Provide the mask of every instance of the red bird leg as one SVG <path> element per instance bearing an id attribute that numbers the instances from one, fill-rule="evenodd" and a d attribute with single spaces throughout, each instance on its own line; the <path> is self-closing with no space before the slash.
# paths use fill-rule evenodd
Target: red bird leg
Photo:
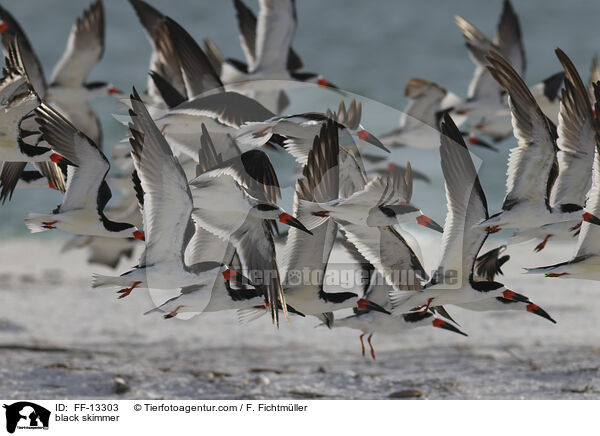
<path id="1" fill-rule="evenodd" d="M 410 310 L 413 311 L 421 311 L 425 312 L 429 310 L 429 307 L 433 300 L 433 298 L 429 298 L 427 303 L 424 305 L 417 306 Z"/>
<path id="2" fill-rule="evenodd" d="M 55 225 L 57 222 L 55 219 L 54 221 L 46 222 L 42 222 L 42 227 L 45 229 L 56 229 Z"/>
<path id="3" fill-rule="evenodd" d="M 371 355 L 373 360 L 375 360 L 375 351 L 373 346 L 371 342 L 372 336 L 374 335 L 370 334 L 368 337 L 368 343 L 370 347 Z"/>
<path id="4" fill-rule="evenodd" d="M 365 334 L 366 333 L 364 333 L 360 335 L 360 339 L 362 351 L 363 358 L 365 355 L 365 348 L 363 340 L 363 338 Z"/>
<path id="5" fill-rule="evenodd" d="M 180 305 L 173 310 L 164 316 L 165 319 L 169 319 L 174 317 L 177 316 L 178 312 L 178 311 L 184 306 Z"/>
<path id="6" fill-rule="evenodd" d="M 116 292 L 120 294 L 122 294 L 117 298 L 121 299 L 129 295 L 132 291 L 134 289 L 142 283 L 141 281 L 135 281 L 132 286 L 128 288 L 124 288 Z"/>
<path id="7" fill-rule="evenodd" d="M 548 240 L 554 235 L 550 234 L 547 234 L 544 238 L 542 242 L 538 244 L 535 248 L 535 251 L 538 252 L 544 249 Z"/>

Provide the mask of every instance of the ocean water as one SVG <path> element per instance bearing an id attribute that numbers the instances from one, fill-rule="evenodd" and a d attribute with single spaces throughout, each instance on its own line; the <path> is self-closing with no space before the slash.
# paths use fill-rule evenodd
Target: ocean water
<path id="1" fill-rule="evenodd" d="M 299 22 L 293 43 L 309 71 L 318 71 L 341 88 L 365 98 L 363 113 L 364 126 L 378 134 L 396 126 L 399 114 L 406 103 L 403 93 L 404 84 L 412 77 L 421 77 L 435 81 L 459 95 L 465 94 L 473 69 L 461 36 L 453 21 L 454 14 L 458 14 L 470 21 L 486 34 L 493 35 L 502 4 L 499 0 L 482 2 L 474 0 L 448 1 L 412 1 L 383 0 L 368 2 L 341 0 L 299 0 L 297 4 Z M 600 16 L 600 2 L 591 0 L 568 2 L 530 0 L 512 3 L 520 17 L 527 58 L 527 81 L 532 84 L 561 69 L 552 50 L 559 46 L 570 56 L 586 81 L 592 56 L 600 49 L 600 41 L 595 30 Z M 145 89 L 150 47 L 130 4 L 125 0 L 105 0 L 107 29 L 104 58 L 91 73 L 89 80 L 106 80 L 128 93 L 132 86 Z M 88 3 L 84 1 L 62 0 L 5 0 L 1 4 L 13 13 L 27 33 L 48 75 L 62 53 L 72 24 Z M 212 38 L 226 55 L 241 58 L 234 8 L 231 1 L 182 1 L 152 0 L 153 5 L 180 23 L 199 41 L 206 37 Z M 445 203 L 437 150 L 402 149 L 391 157 L 400 165 L 409 159 L 415 168 L 430 174 L 433 184 L 415 183 L 414 202 L 440 223 L 444 221 Z M 26 211 L 48 212 L 60 202 L 60 195 L 46 189 L 17 190 L 12 201 L 0 207 L 0 236 L 27 236 L 22 219 Z M 475 151 L 482 163 L 480 173 L 491 211 L 499 209 L 504 192 L 506 158 L 515 141 L 511 138 L 499 144 L 499 152 Z M 93 102 L 103 122 L 105 149 L 109 151 L 111 146 L 125 136 L 125 129 L 115 121 L 112 114 L 124 112 L 114 100 L 103 99 Z M 324 111 L 322 100 L 313 105 L 301 94 L 291 96 L 302 103 L 292 108 Z M 276 166 L 284 166 L 285 159 L 275 158 Z M 331 104 L 337 106 L 338 96 L 331 96 Z M 255 0 L 247 0 L 249 6 L 256 8 Z M 60 236 L 47 231 L 50 235 L 33 237 Z"/>

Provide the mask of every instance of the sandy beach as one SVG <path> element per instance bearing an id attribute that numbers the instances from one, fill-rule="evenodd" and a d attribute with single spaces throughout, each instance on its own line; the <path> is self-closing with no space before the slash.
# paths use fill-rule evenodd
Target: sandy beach
<path id="1" fill-rule="evenodd" d="M 153 305 L 143 289 L 120 301 L 113 291 L 89 289 L 91 272 L 110 273 L 109 269 L 87 265 L 82 250 L 60 254 L 61 241 L 30 238 L 5 240 L 0 246 L 0 374 L 0 397 L 8 399 L 28 398 L 49 399 L 69 398 L 178 399 L 377 399 L 400 398 L 443 399 L 569 399 L 600 398 L 600 335 L 598 325 L 600 284 L 593 282 L 541 278 L 521 274 L 521 266 L 554 261 L 572 250 L 568 245 L 551 245 L 540 254 L 533 254 L 533 243 L 509 247 L 510 261 L 505 267 L 503 281 L 512 289 L 526 294 L 558 320 L 556 325 L 525 312 L 512 311 L 480 313 L 448 307 L 469 338 L 427 327 L 394 336 L 374 335 L 377 361 L 361 357 L 358 330 L 316 328 L 316 318 L 292 318 L 290 324 L 283 323 L 278 332 L 267 317 L 239 326 L 235 312 L 210 313 L 187 321 L 165 320 L 159 315 L 141 315 Z M 429 264 L 437 259 L 435 240 L 420 245 Z M 126 271 L 124 262 L 117 271 Z"/>

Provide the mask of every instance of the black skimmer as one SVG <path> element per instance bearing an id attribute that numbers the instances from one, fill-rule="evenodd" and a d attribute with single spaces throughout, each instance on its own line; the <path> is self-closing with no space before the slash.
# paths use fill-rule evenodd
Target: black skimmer
<path id="1" fill-rule="evenodd" d="M 425 278 L 426 274 L 420 267 L 420 263 L 405 264 L 403 259 L 412 257 L 410 253 L 405 251 L 406 244 L 403 236 L 393 226 L 377 227 L 372 227 L 357 225 L 346 221 L 341 224 L 345 236 L 378 271 L 396 288 L 404 282 L 418 283 Z M 350 197 L 356 192 L 364 189 L 369 181 L 359 161 L 359 157 L 349 149 L 339 145 L 339 153 L 338 158 L 339 166 L 329 171 L 336 171 L 339 178 L 339 198 L 344 199 Z M 307 164 L 309 151 L 306 147 L 299 147 L 290 151 L 298 163 L 302 165 Z M 398 271 L 411 276 L 403 278 L 398 277 Z M 419 260 L 415 255 L 414 260 Z"/>
<path id="2" fill-rule="evenodd" d="M 456 305 L 493 297 L 503 297 L 510 300 L 525 299 L 498 282 L 478 279 L 474 274 L 475 259 L 488 235 L 488 230 L 476 225 L 488 217 L 487 202 L 470 155 L 460 132 L 449 115 L 445 113 L 442 125 L 440 153 L 442 170 L 444 176 L 448 209 L 442 242 L 441 258 L 438 269 L 423 289 L 408 294 L 396 291 L 391 292 L 391 299 L 393 303 L 393 314 L 398 316 L 414 308 L 425 308 L 449 304 Z"/>
<path id="3" fill-rule="evenodd" d="M 305 157 L 312 147 L 314 137 L 318 135 L 322 124 L 332 118 L 336 123 L 340 136 L 352 136 L 353 140 L 365 142 L 389 153 L 389 151 L 376 136 L 365 129 L 360 123 L 362 115 L 362 104 L 353 99 L 348 108 L 341 102 L 337 114 L 329 110 L 324 113 L 314 112 L 301 113 L 292 115 L 271 117 L 262 121 L 248 122 L 233 136 L 240 145 L 256 147 L 264 145 L 275 138 L 282 139 L 282 143 L 277 144 L 285 147 L 292 155 L 300 154 Z"/>
<path id="4" fill-rule="evenodd" d="M 25 217 L 25 223 L 31 232 L 39 232 L 51 229 L 61 229 L 68 232 L 80 235 L 101 236 L 117 238 L 130 238 L 143 239 L 144 234 L 132 224 L 113 221 L 105 215 L 105 207 L 113 195 L 105 179 L 110 167 L 110 163 L 95 143 L 60 114 L 43 102 L 35 111 L 35 119 L 41 133 L 41 143 L 46 145 L 64 161 L 68 163 L 67 189 L 62 202 L 51 214 L 28 213 Z"/>
<path id="5" fill-rule="evenodd" d="M 458 306 L 471 311 L 498 311 L 515 310 L 526 311 L 544 318 L 553 323 L 557 323 L 546 311 L 536 304 L 532 302 L 525 296 L 520 295 L 518 299 L 509 299 L 502 297 L 496 297 L 459 304 Z M 505 264 L 509 259 L 509 255 L 500 256 L 500 254 L 506 250 L 506 245 L 503 245 L 489 251 L 477 258 L 474 271 L 476 278 L 482 280 L 493 281 L 496 275 L 502 275 L 501 266 Z"/>
<path id="6" fill-rule="evenodd" d="M 89 105 L 89 100 L 98 96 L 114 95 L 119 92 L 112 84 L 104 82 L 85 82 L 87 75 L 103 56 L 105 30 L 104 9 L 102 0 L 96 0 L 77 20 L 70 33 L 65 51 L 54 68 L 49 84 L 47 83 L 42 66 L 21 26 L 8 11 L 0 7 L 0 31 L 2 44 L 6 53 L 11 42 L 18 38 L 23 58 L 24 65 L 34 89 L 43 101 L 56 105 L 78 129 L 82 131 L 96 143 L 101 146 L 102 140 L 102 133 L 98 118 Z"/>
<path id="7" fill-rule="evenodd" d="M 426 280 L 427 276 L 416 254 L 406 241 L 399 236 L 395 238 L 386 237 L 388 241 L 396 245 L 387 244 L 387 257 L 392 257 L 392 252 L 395 262 L 394 266 L 398 271 L 409 272 L 418 276 L 416 281 L 395 281 L 393 286 L 384 280 L 380 272 L 367 259 L 363 253 L 369 255 L 370 251 L 365 246 L 370 242 L 375 242 L 364 238 L 357 242 L 355 234 L 351 234 L 355 241 L 344 239 L 343 245 L 354 260 L 360 265 L 364 272 L 365 286 L 363 299 L 370 302 L 372 306 L 380 308 L 376 310 L 365 307 L 354 308 L 354 315 L 331 322 L 331 327 L 346 327 L 361 330 L 360 338 L 363 356 L 366 354 L 363 339 L 367 333 L 372 358 L 375 359 L 375 351 L 371 341 L 372 337 L 375 333 L 392 334 L 398 334 L 417 327 L 432 326 L 452 331 L 467 336 L 450 322 L 441 316 L 451 319 L 443 307 L 433 307 L 427 311 L 418 311 L 408 312 L 399 317 L 391 316 L 392 304 L 388 296 L 396 289 L 412 290 L 421 289 L 421 280 Z M 349 235 L 348 231 L 343 231 L 345 239 Z M 381 232 L 382 242 L 386 234 Z"/>
<path id="8" fill-rule="evenodd" d="M 182 288 L 178 294 L 159 305 L 148 313 L 158 311 L 167 312 L 165 318 L 189 318 L 204 312 L 212 312 L 226 310 L 247 310 L 261 314 L 267 312 L 270 307 L 268 286 L 240 287 L 233 287 L 228 283 L 217 281 L 209 297 L 196 286 Z M 198 221 L 195 226 L 195 232 L 188 244 L 185 255 L 186 263 L 203 262 L 214 259 L 222 259 L 223 263 L 233 265 L 239 270 L 243 270 L 241 255 L 247 257 L 249 244 L 234 245 L 231 241 L 222 238 L 204 229 Z M 201 139 L 197 172 L 201 174 L 223 166 L 223 157 L 246 159 L 247 171 L 253 172 L 255 165 L 250 165 L 252 154 L 244 156 L 232 140 L 214 142 L 205 127 Z M 245 187 L 256 197 L 265 197 L 274 203 L 280 195 L 275 175 L 269 162 L 265 161 L 263 166 L 266 165 L 265 177 L 261 177 L 258 173 L 245 178 Z M 288 312 L 299 313 L 288 306 Z"/>
<path id="9" fill-rule="evenodd" d="M 206 52 L 215 70 L 219 72 L 220 77 L 225 86 L 230 85 L 241 91 L 247 86 L 245 82 L 267 78 L 272 80 L 271 74 L 276 74 L 279 80 L 285 80 L 312 83 L 339 91 L 337 87 L 317 73 L 301 71 L 304 66 L 302 60 L 290 45 L 287 54 L 284 53 L 285 47 L 276 45 L 266 38 L 282 39 L 279 35 L 287 25 L 293 35 L 297 22 L 295 8 L 295 2 L 292 2 L 293 10 L 292 21 L 288 15 L 284 15 L 282 6 L 274 13 L 267 9 L 268 2 L 260 2 L 260 11 L 258 20 L 251 9 L 239 0 L 234 0 L 239 29 L 240 43 L 245 56 L 246 63 L 232 58 L 225 58 L 211 39 L 205 39 L 205 46 Z M 280 114 L 289 106 L 290 102 L 284 91 L 277 91 L 273 92 L 255 92 L 251 95 L 275 113 Z M 260 63 L 259 53 L 265 50 L 280 54 L 285 61 L 288 77 L 279 77 L 279 62 L 275 66 L 270 63 L 260 69 Z M 293 87 L 293 84 L 273 83 L 272 86 L 276 89 L 280 86 L 284 88 Z M 259 47 L 265 47 L 262 51 Z"/>
<path id="10" fill-rule="evenodd" d="M 586 166 L 585 159 L 582 163 L 568 155 L 578 150 L 590 149 L 591 145 L 579 141 L 579 128 L 563 126 L 560 130 L 564 137 L 562 142 L 565 152 L 562 157 L 564 169 L 561 184 L 562 188 L 560 194 L 555 197 L 561 204 L 551 205 L 551 194 L 557 175 L 560 177 L 557 155 L 556 132 L 552 123 L 542 111 L 519 75 L 500 55 L 493 53 L 488 58 L 491 65 L 488 67 L 493 76 L 508 92 L 515 134 L 519 145 L 511 151 L 507 173 L 507 192 L 501 211 L 480 223 L 493 231 L 506 227 L 522 230 L 538 228 L 542 225 L 570 221 L 578 221 L 582 214 L 582 205 L 571 203 L 584 200 L 589 170 L 581 174 L 579 169 L 575 170 L 575 166 L 580 165 Z M 586 107 L 587 94 L 582 86 L 570 81 L 581 82 L 570 62 L 559 49 L 556 53 L 569 71 L 570 79 L 567 88 L 569 92 L 561 119 L 563 125 L 576 122 L 578 126 L 590 125 L 591 110 Z M 580 138 L 585 141 L 592 141 L 593 130 L 588 127 L 586 137 Z M 575 172 L 569 176 L 569 165 Z M 574 195 L 573 190 L 582 190 Z M 564 198 L 568 194 L 572 199 Z M 583 186 L 579 184 L 583 179 Z"/>
<path id="11" fill-rule="evenodd" d="M 285 247 L 284 276 L 285 280 L 283 285 L 287 303 L 305 315 L 314 315 L 331 322 L 332 317 L 327 318 L 327 313 L 346 308 L 355 307 L 369 308 L 375 311 L 384 309 L 353 292 L 328 292 L 324 290 L 325 273 L 332 265 L 328 265 L 330 255 L 338 229 L 337 222 L 328 220 L 312 229 L 313 235 L 309 236 L 296 229 L 290 229 Z M 322 125 L 318 135 L 314 138 L 313 145 L 303 169 L 303 177 L 297 181 L 294 203 L 294 213 L 298 215 L 299 219 L 304 220 L 300 206 L 300 201 L 325 202 L 338 198 L 339 186 L 338 164 L 339 146 L 338 129 L 335 122 L 331 119 Z M 308 272 L 308 277 L 298 277 Z"/>
<path id="12" fill-rule="evenodd" d="M 562 93 L 559 116 L 557 148 L 558 175 L 551 191 L 549 202 L 550 210 L 554 212 L 582 211 L 586 201 L 586 196 L 591 185 L 593 157 L 595 148 L 595 141 L 594 116 L 587 90 L 576 69 L 568 57 L 560 49 L 556 49 L 556 53 L 565 71 L 566 77 L 564 82 L 565 87 Z M 530 238 L 538 238 L 543 241 L 536 246 L 536 251 L 541 251 L 549 240 L 572 240 L 578 230 L 582 219 L 581 214 L 577 213 L 574 219 L 566 221 L 547 224 L 540 223 L 539 216 L 534 218 L 535 226 L 523 231 L 516 231 L 512 242 L 517 240 L 521 241 Z"/>
<path id="13" fill-rule="evenodd" d="M 502 90 L 498 84 L 492 77 L 486 67 L 485 56 L 491 51 L 495 51 L 501 54 L 521 76 L 525 75 L 526 61 L 519 20 L 510 2 L 505 0 L 503 4 L 503 10 L 500 16 L 494 41 L 489 40 L 483 33 L 465 19 L 459 16 L 455 16 L 455 21 L 463 36 L 471 58 L 475 65 L 474 75 L 468 90 L 467 99 L 462 107 L 455 106 L 454 110 L 458 112 L 469 112 L 475 108 L 478 112 L 490 113 L 504 106 L 504 100 Z"/>
<path id="14" fill-rule="evenodd" d="M 387 146 L 400 146 L 404 145 L 421 148 L 437 148 L 439 144 L 439 127 L 441 104 L 447 94 L 447 90 L 435 83 L 421 78 L 412 78 L 407 83 L 404 90 L 404 95 L 409 99 L 409 103 L 403 111 L 400 120 L 400 126 L 396 129 L 380 135 L 380 140 Z"/>
<path id="15" fill-rule="evenodd" d="M 42 100 L 56 107 L 79 129 L 101 147 L 102 143 L 102 131 L 99 119 L 88 102 L 94 97 L 112 95 L 119 92 L 113 85 L 105 82 L 85 82 L 88 73 L 96 65 L 103 55 L 105 29 L 103 0 L 97 0 L 77 20 L 70 33 L 65 51 L 54 68 L 49 85 L 46 80 L 42 66 L 20 24 L 6 9 L 0 7 L 0 37 L 5 55 L 9 53 L 9 48 L 17 39 L 24 66 L 34 90 Z M 49 180 L 49 186 L 64 192 L 65 186 L 61 171 L 54 163 L 43 162 L 35 165 Z M 2 198 L 10 197 L 16 185 L 17 177 L 24 168 L 24 164 L 15 162 L 9 165 L 11 178 L 5 178 L 2 182 Z M 37 145 L 36 127 L 24 120 L 23 131 L 28 134 L 23 136 L 23 141 L 28 145 Z"/>
<path id="16" fill-rule="evenodd" d="M 548 277 L 568 278 L 600 281 L 600 220 L 597 216 L 600 216 L 600 123 L 597 116 L 593 118 L 595 134 L 595 155 L 593 163 L 593 170 L 592 187 L 589 193 L 574 255 L 570 260 L 552 265 L 542 267 L 526 269 L 527 273 L 534 274 L 544 274 Z M 596 82 L 594 86 L 595 90 L 595 101 L 594 110 L 597 115 L 600 110 L 600 82 Z"/>
<path id="17" fill-rule="evenodd" d="M 134 288 L 173 289 L 189 286 L 202 286 L 206 289 L 211 288 L 222 273 L 224 280 L 237 279 L 242 275 L 231 270 L 221 262 L 211 261 L 187 265 L 184 260 L 184 252 L 194 228 L 191 219 L 193 204 L 186 176 L 162 134 L 153 121 L 135 89 L 131 96 L 131 122 L 130 126 L 132 155 L 143 192 L 143 204 L 144 228 L 147 233 L 146 248 L 137 266 L 118 277 L 106 276 L 94 274 L 91 287 L 127 286 L 119 291 L 121 299 L 130 294 Z"/>
<path id="18" fill-rule="evenodd" d="M 78 235 L 68 240 L 61 249 L 61 253 L 77 249 L 87 251 L 87 263 L 103 265 L 113 269 L 117 268 L 121 259 L 130 259 L 142 242 L 134 238 L 113 238 L 96 236 Z M 128 176 L 124 174 L 106 179 L 111 190 L 117 189 L 121 194 L 120 198 L 114 205 L 105 208 L 105 213 L 116 221 L 130 223 L 141 229 L 143 222 L 140 206 L 143 208 L 143 194 L 137 174 L 129 172 Z"/>
<path id="19" fill-rule="evenodd" d="M 332 326 L 336 328 L 343 327 L 359 330 L 363 333 L 360 336 L 362 355 L 365 356 L 364 338 L 366 334 L 371 356 L 375 360 L 375 350 L 371 340 L 375 333 L 397 335 L 419 327 L 435 327 L 467 336 L 450 321 L 431 311 L 414 311 L 405 313 L 400 316 L 393 316 L 387 311 L 392 309 L 392 305 L 387 297 L 387 292 L 391 291 L 391 287 L 380 284 L 371 286 L 363 298 L 376 301 L 383 310 L 374 310 L 367 308 L 354 308 L 354 314 L 344 318 L 336 319 Z M 380 294 L 384 298 L 377 298 L 372 295 L 375 293 Z"/>
<path id="20" fill-rule="evenodd" d="M 250 150 L 228 160 L 221 160 L 218 166 L 204 172 L 190 182 L 194 203 L 193 217 L 197 224 L 210 232 L 234 245 L 249 277 L 267 289 L 267 302 L 274 320 L 278 320 L 277 308 L 281 307 L 287 317 L 287 311 L 278 271 L 271 221 L 275 220 L 311 234 L 299 220 L 286 212 L 275 203 L 279 195 L 279 184 L 274 170 L 267 155 L 259 150 Z M 214 146 L 204 125 L 200 160 L 203 154 L 217 155 L 217 150 L 210 150 Z"/>
<path id="21" fill-rule="evenodd" d="M 475 65 L 474 75 L 470 84 L 466 100 L 462 102 L 456 102 L 451 106 L 452 114 L 468 115 L 476 119 L 469 122 L 468 130 L 476 137 L 479 133 L 487 135 L 495 141 L 499 141 L 509 136 L 512 131 L 510 120 L 510 113 L 506 104 L 505 94 L 488 72 L 485 56 L 491 51 L 499 52 L 519 74 L 524 77 L 526 66 L 526 61 L 519 20 L 510 2 L 505 0 L 503 5 L 503 9 L 498 22 L 496 34 L 493 41 L 489 39 L 473 25 L 460 16 L 455 16 L 455 21 L 463 36 L 471 58 Z M 532 94 L 545 114 L 555 123 L 557 122 L 558 108 L 558 95 L 563 77 L 562 72 L 551 76 L 530 88 Z"/>
<path id="22" fill-rule="evenodd" d="M 458 96 L 451 93 L 436 83 L 420 78 L 412 78 L 406 83 L 404 95 L 410 100 L 400 116 L 400 127 L 381 135 L 381 141 L 387 146 L 393 147 L 408 146 L 419 148 L 439 148 L 439 125 L 443 112 L 452 108 L 455 103 L 460 100 Z M 496 149 L 484 141 L 474 136 L 469 136 L 468 145 L 475 145 L 494 150 Z M 466 116 L 455 114 L 457 126 L 461 124 L 466 120 Z M 370 158 L 365 154 L 365 160 Z M 463 135 L 470 135 L 466 131 Z"/>
<path id="23" fill-rule="evenodd" d="M 305 223 L 311 228 L 322 223 L 330 217 L 336 221 L 362 226 L 375 227 L 384 227 L 413 222 L 441 233 L 443 229 L 429 217 L 425 216 L 421 210 L 409 202 L 412 196 L 412 174 L 409 162 L 404 172 L 396 168 L 383 175 L 377 177 L 368 182 L 363 189 L 357 191 L 347 198 L 339 198 L 323 203 L 319 203 L 302 200 L 299 201 L 299 209 L 307 218 Z"/>

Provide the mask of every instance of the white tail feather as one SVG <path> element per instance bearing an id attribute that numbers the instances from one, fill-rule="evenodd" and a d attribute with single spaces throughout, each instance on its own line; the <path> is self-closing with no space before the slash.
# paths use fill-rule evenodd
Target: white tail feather
<path id="1" fill-rule="evenodd" d="M 92 276 L 91 288 L 95 288 L 106 287 L 121 286 L 129 284 L 131 280 L 123 277 L 117 276 L 108 276 L 94 273 Z"/>
<path id="2" fill-rule="evenodd" d="M 44 227 L 44 222 L 51 222 L 56 220 L 56 216 L 52 215 L 33 213 L 28 213 L 25 215 L 24 222 L 25 224 L 32 234 L 33 233 L 42 232 L 48 230 L 48 228 Z"/>
<path id="3" fill-rule="evenodd" d="M 240 309 L 237 311 L 238 319 L 239 324 L 243 325 L 248 323 L 261 317 L 269 311 L 265 308 L 248 308 L 246 309 Z"/>

